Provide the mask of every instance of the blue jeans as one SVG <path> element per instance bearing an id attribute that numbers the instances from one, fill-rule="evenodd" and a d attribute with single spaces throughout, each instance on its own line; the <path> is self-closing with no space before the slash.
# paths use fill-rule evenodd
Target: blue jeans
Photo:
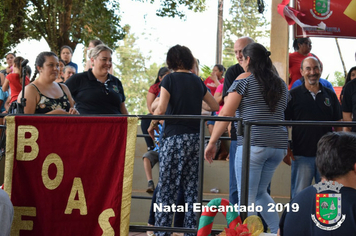
<path id="1" fill-rule="evenodd" d="M 313 178 L 315 178 L 315 183 L 317 183 L 321 181 L 320 173 L 317 169 L 315 161 L 315 157 L 295 156 L 294 155 L 295 161 L 292 161 L 291 174 L 291 190 L 292 198 L 293 198 L 301 191 L 307 187 L 311 185 Z"/>
<path id="2" fill-rule="evenodd" d="M 230 153 L 229 158 L 229 199 L 230 203 L 234 205 L 238 203 L 239 201 L 237 187 L 236 175 L 235 170 L 235 158 L 237 146 L 237 140 L 231 140 L 230 148 L 229 153 Z"/>
<path id="3" fill-rule="evenodd" d="M 270 229 L 272 233 L 276 234 L 278 230 L 279 226 L 279 216 L 277 212 L 266 212 L 270 207 L 275 205 L 275 203 L 271 197 L 267 192 L 268 185 L 270 184 L 273 175 L 277 167 L 283 159 L 287 149 L 281 149 L 266 147 L 251 146 L 250 159 L 249 188 L 248 205 L 254 204 L 256 206 L 261 206 L 263 209 L 261 213 L 262 217 L 266 222 Z M 237 178 L 239 180 L 241 180 L 242 161 L 242 146 L 238 146 L 236 154 L 235 167 Z M 239 194 L 241 194 L 241 181 L 237 181 L 237 185 Z M 255 215 L 258 213 L 254 211 L 252 212 L 248 212 L 248 215 Z"/>

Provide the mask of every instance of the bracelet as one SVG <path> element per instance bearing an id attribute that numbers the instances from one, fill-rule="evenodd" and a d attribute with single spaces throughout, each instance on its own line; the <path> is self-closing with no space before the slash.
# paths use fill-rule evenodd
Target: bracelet
<path id="1" fill-rule="evenodd" d="M 158 122 L 156 123 L 153 121 L 151 121 L 151 126 L 155 128 L 156 127 L 158 127 Z"/>

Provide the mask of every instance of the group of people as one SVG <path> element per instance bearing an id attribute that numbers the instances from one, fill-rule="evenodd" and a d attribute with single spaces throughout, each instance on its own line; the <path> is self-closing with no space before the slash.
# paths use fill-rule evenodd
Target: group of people
<path id="1" fill-rule="evenodd" d="M 1 111 L 16 113 L 16 111 L 10 107 L 21 106 L 21 97 L 26 98 L 26 105 L 24 108 L 24 114 L 128 114 L 127 110 L 125 106 L 125 97 L 122 85 L 118 78 L 112 76 L 112 50 L 99 40 L 92 40 L 89 45 L 90 49 L 88 57 L 87 71 L 78 74 L 78 65 L 71 61 L 73 53 L 72 49 L 66 45 L 61 48 L 59 58 L 54 52 L 41 52 L 37 57 L 35 63 L 35 72 L 30 82 L 31 71 L 27 70 L 27 75 L 22 75 L 24 58 L 20 57 L 16 57 L 14 53 L 9 53 L 6 57 L 8 66 L 0 73 L 1 77 L 1 92 L 4 93 L 10 89 L 10 94 L 9 105 L 4 107 Z M 25 86 L 24 92 L 22 90 L 23 82 Z M 3 105 L 6 104 L 4 98 Z"/>
<path id="2" fill-rule="evenodd" d="M 271 52 L 248 37 L 242 37 L 236 41 L 234 48 L 238 63 L 227 70 L 224 81 L 217 85 L 215 80 L 208 83 L 223 87 L 221 96 L 224 104 L 218 116 L 234 116 L 245 121 L 275 120 L 276 121 L 291 120 L 336 121 L 347 120 L 347 112 L 351 113 L 350 118 L 354 117 L 353 113 L 356 108 L 352 98 L 354 83 L 348 82 L 344 90 L 342 107 L 333 89 L 329 88 L 328 82 L 321 79 L 322 64 L 316 56 L 310 53 L 311 43 L 309 38 L 297 39 L 294 44 L 296 51 L 290 55 L 292 67 L 297 68 L 299 75 L 294 75 L 292 68 L 290 72 L 292 81 L 288 86 L 279 76 L 270 59 Z M 276 211 L 268 211 L 268 206 L 276 205 L 267 190 L 277 166 L 283 161 L 292 165 L 291 188 L 291 195 L 293 199 L 311 184 L 314 177 L 316 184 L 322 180 L 332 180 L 321 171 L 316 160 L 318 142 L 325 135 L 333 131 L 342 131 L 340 127 L 304 126 L 296 126 L 291 129 L 281 126 L 253 126 L 251 132 L 249 191 L 248 203 L 262 206 L 261 215 L 272 233 L 277 233 L 280 226 L 280 219 Z M 193 125 L 194 121 L 165 120 L 161 134 L 158 158 L 156 160 L 159 164 L 159 178 L 156 203 L 170 206 L 176 202 L 179 194 L 182 190 L 186 204 L 190 206 L 185 214 L 184 227 L 195 227 L 196 223 L 191 207 L 196 200 L 197 194 L 196 190 L 198 154 L 194 148 L 199 148 L 194 138 L 198 133 L 198 124 Z M 192 77 L 191 66 L 182 67 L 189 53 L 182 47 L 178 59 L 180 67 L 170 64 L 175 51 L 181 46 L 177 46 L 170 49 L 167 55 L 168 68 L 175 72 L 168 74 L 157 84 L 159 96 L 156 109 L 149 110 L 155 115 L 172 114 L 196 115 L 201 113 L 201 99 L 209 94 L 205 87 L 202 93 L 198 92 L 201 88 L 196 88 L 192 78 L 186 83 L 187 74 Z M 238 135 L 236 123 L 232 122 L 231 127 L 229 200 L 233 204 L 240 204 L 242 159 L 244 135 Z M 215 157 L 218 139 L 226 130 L 230 122 L 216 121 L 209 142 L 205 150 L 205 159 L 211 164 Z M 167 212 L 155 212 L 155 226 L 171 226 L 173 213 Z M 153 116 L 148 131 L 153 139 L 159 123 Z M 281 234 L 288 235 L 288 227 L 281 221 L 284 230 Z M 349 72 L 350 80 L 356 76 L 353 69 Z M 212 100 L 209 105 L 211 109 L 216 106 L 216 101 Z M 356 171 L 356 166 L 350 166 L 349 171 Z M 350 138 L 348 133 L 337 136 Z M 194 87 L 194 93 L 190 93 L 189 87 Z M 169 235 L 164 232 L 158 232 L 157 235 Z M 258 214 L 249 211 L 248 215 Z M 292 87 L 298 80 L 300 84 Z M 194 81 L 201 81 L 198 76 Z M 288 132 L 292 133 L 289 140 Z M 299 63 L 298 67 L 293 64 Z"/>
<path id="3" fill-rule="evenodd" d="M 203 109 L 210 112 L 219 111 L 219 116 L 229 116 L 240 118 L 244 121 L 283 120 L 348 121 L 356 119 L 356 101 L 353 97 L 356 89 L 356 70 L 350 71 L 350 81 L 345 86 L 341 107 L 336 94 L 322 83 L 320 78 L 322 67 L 320 60 L 314 55 L 310 55 L 311 44 L 310 39 L 295 42 L 295 53 L 290 74 L 293 82 L 300 80 L 300 85 L 288 91 L 288 86 L 279 76 L 270 59 L 271 54 L 265 47 L 248 37 L 242 37 L 235 42 L 234 49 L 238 63 L 230 67 L 223 78 L 224 69 L 216 65 L 209 81 L 205 84 L 198 74 L 198 62 L 188 47 L 177 45 L 169 49 L 166 60 L 167 66 L 159 71 L 156 81 L 147 94 L 147 104 L 152 117 L 147 127 L 147 132 L 152 138 L 149 153 L 144 157 L 145 169 L 150 169 L 155 163 L 159 163 L 159 179 L 156 190 L 152 185 L 151 190 L 156 192 L 154 201 L 156 205 L 169 206 L 186 202 L 188 209 L 181 218 L 180 226 L 188 228 L 196 228 L 197 224 L 193 204 L 197 202 L 198 194 L 199 134 L 200 128 L 198 120 L 169 119 L 162 121 L 156 119 L 154 115 L 201 115 Z M 341 168 L 346 164 L 345 171 L 328 174 L 336 169 L 326 170 L 332 162 L 324 159 L 337 158 L 338 152 L 325 155 L 329 148 L 339 149 L 338 140 L 356 139 L 347 133 L 329 134 L 329 138 L 321 138 L 326 134 L 333 131 L 332 127 L 311 127 L 295 126 L 292 130 L 292 139 L 288 140 L 288 129 L 282 126 L 252 126 L 251 133 L 250 170 L 248 203 L 263 206 L 261 214 L 272 233 L 276 233 L 281 226 L 281 235 L 289 235 L 290 218 L 295 216 L 286 211 L 281 222 L 276 211 L 272 212 L 268 211 L 270 205 L 275 203 L 267 191 L 276 168 L 283 160 L 287 163 L 292 163 L 292 173 L 291 184 L 293 201 L 305 201 L 297 196 L 307 191 L 312 192 L 309 187 L 314 176 L 316 183 L 322 179 L 338 181 L 353 191 L 356 187 L 342 178 L 345 174 L 354 181 L 356 174 L 355 159 L 345 155 L 346 163 L 339 163 L 334 165 Z M 27 101 L 24 110 L 24 114 L 128 114 L 125 104 L 124 88 L 119 79 L 112 75 L 112 50 L 100 42 L 92 42 L 88 56 L 87 71 L 73 74 L 62 83 L 58 79 L 61 73 L 66 71 L 60 68 L 61 61 L 55 53 L 43 52 L 36 57 L 34 79 L 22 79 L 22 66 L 23 58 L 14 57 L 10 67 L 6 69 L 6 83 L 2 83 L 4 91 L 8 83 L 13 95 L 12 101 L 20 102 L 22 92 Z M 230 134 L 231 138 L 229 164 L 230 164 L 229 199 L 232 204 L 240 204 L 243 143 L 244 138 L 235 123 L 231 122 Z M 230 122 L 216 121 L 205 151 L 205 159 L 212 164 L 217 152 L 216 145 L 221 135 L 228 129 Z M 172 226 L 173 212 L 160 211 L 154 213 L 149 223 L 156 226 Z M 73 54 L 69 47 L 64 47 L 61 51 L 63 69 L 72 67 L 78 72 L 68 55 Z M 160 134 L 159 150 L 155 150 L 155 134 Z M 17 90 L 12 81 L 16 81 L 16 87 L 25 83 L 25 91 Z M 212 93 L 220 92 L 221 97 L 218 104 Z M 296 62 L 298 66 L 300 75 L 295 75 Z M 156 235 L 168 235 L 168 232 L 156 232 Z M 314 233 L 315 227 L 308 223 L 311 229 Z M 349 147 L 351 153 L 355 154 L 353 147 Z M 248 212 L 251 216 L 257 212 Z M 317 156 L 317 145 L 319 141 L 319 147 Z M 334 131 L 340 130 L 335 126 Z"/>

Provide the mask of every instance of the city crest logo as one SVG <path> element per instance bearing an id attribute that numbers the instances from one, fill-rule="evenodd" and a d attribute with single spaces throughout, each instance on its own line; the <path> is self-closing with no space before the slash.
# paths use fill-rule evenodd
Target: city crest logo
<path id="1" fill-rule="evenodd" d="M 313 6 L 311 10 L 310 8 L 310 11 L 314 18 L 321 20 L 323 20 L 327 19 L 331 16 L 333 12 L 331 11 L 330 10 L 330 0 L 313 0 Z"/>
<path id="2" fill-rule="evenodd" d="M 341 194 L 316 194 L 316 217 L 318 221 L 324 224 L 329 224 L 327 225 L 333 224 L 340 220 L 341 216 Z"/>
<path id="3" fill-rule="evenodd" d="M 347 215 L 343 215 L 341 211 L 341 193 L 339 193 L 340 189 L 341 189 L 342 185 L 335 182 L 329 181 L 330 182 L 321 182 L 314 185 L 317 190 L 315 205 L 315 215 L 313 214 L 310 216 L 318 228 L 329 231 L 339 228 L 344 221 Z M 330 190 L 336 193 L 319 193 L 326 190 Z"/>

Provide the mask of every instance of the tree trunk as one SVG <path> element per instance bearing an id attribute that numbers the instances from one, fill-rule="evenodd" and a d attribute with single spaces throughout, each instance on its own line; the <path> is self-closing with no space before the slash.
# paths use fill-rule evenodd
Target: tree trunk
<path id="1" fill-rule="evenodd" d="M 348 77 L 347 76 L 347 72 L 344 61 L 342 55 L 338 41 L 338 40 L 336 37 L 335 40 L 339 54 L 341 62 L 343 67 L 344 73 L 344 78 Z"/>

